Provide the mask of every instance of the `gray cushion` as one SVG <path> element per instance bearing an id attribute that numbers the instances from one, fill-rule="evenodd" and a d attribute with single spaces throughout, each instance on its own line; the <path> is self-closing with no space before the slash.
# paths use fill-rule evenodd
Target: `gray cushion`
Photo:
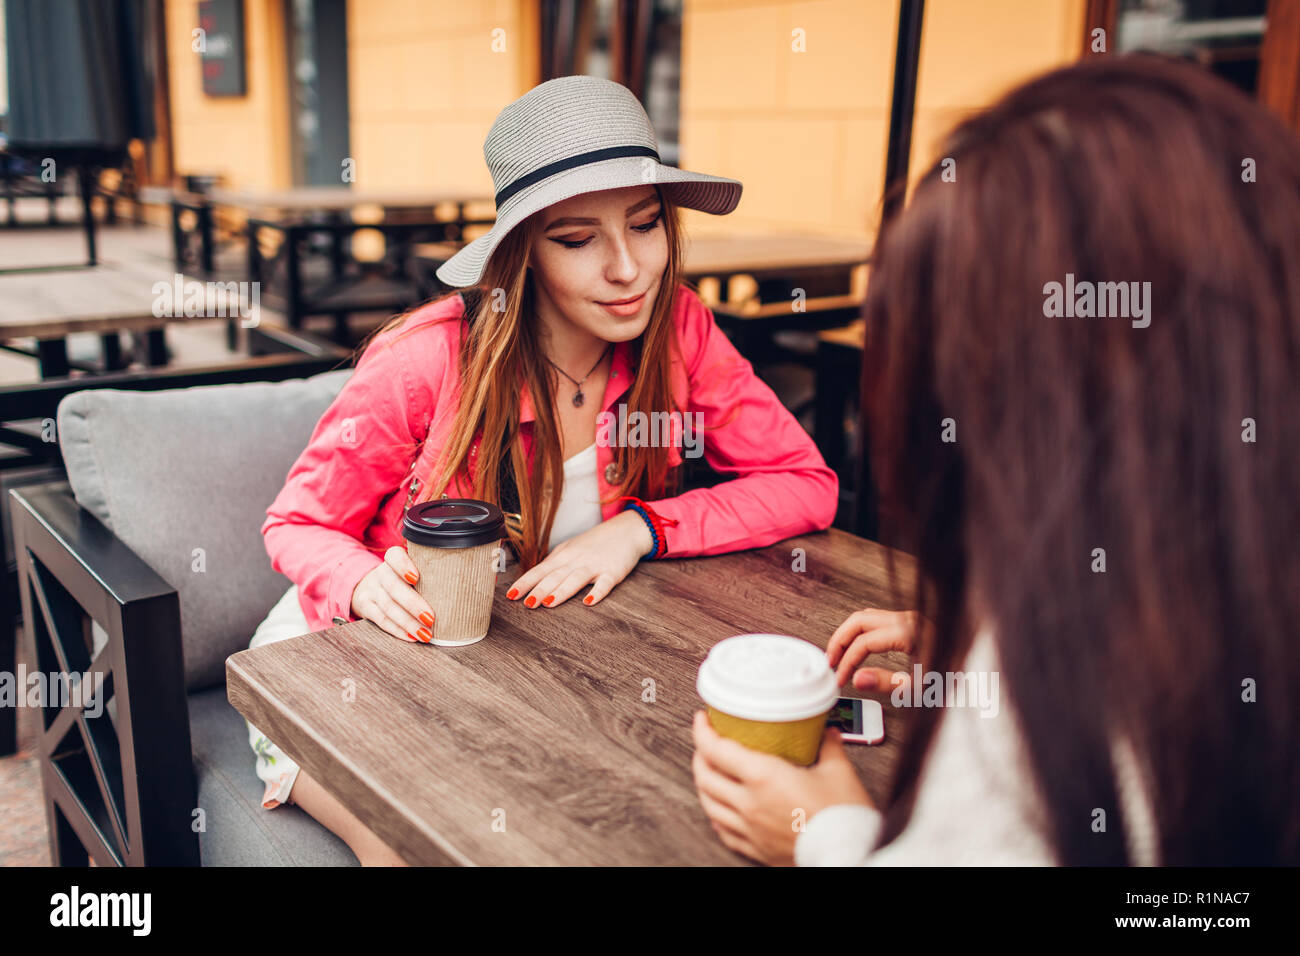
<path id="1" fill-rule="evenodd" d="M 248 744 L 248 731 L 244 719 L 229 703 L 223 686 L 189 695 L 190 726 L 195 770 L 198 782 L 198 806 L 204 810 L 204 830 L 199 833 L 202 866 L 358 866 L 359 862 L 346 843 L 299 808 L 288 804 L 269 810 L 260 807 L 264 786 L 255 773 L 256 756 Z"/>
<path id="2" fill-rule="evenodd" d="M 186 687 L 189 692 L 224 683 L 224 659 L 246 647 L 256 628 L 291 583 L 272 570 L 260 531 L 268 509 L 321 417 L 353 370 L 343 369 L 278 383 L 229 384 L 147 392 L 93 388 L 69 394 L 57 407 L 57 430 L 69 481 L 78 504 L 96 516 L 179 593 Z"/>

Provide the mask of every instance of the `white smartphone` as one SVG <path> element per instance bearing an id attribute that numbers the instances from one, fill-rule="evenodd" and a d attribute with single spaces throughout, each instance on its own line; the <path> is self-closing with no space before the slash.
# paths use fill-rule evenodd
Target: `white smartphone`
<path id="1" fill-rule="evenodd" d="M 838 698 L 837 703 L 828 716 L 826 724 L 840 729 L 843 741 L 853 743 L 878 744 L 884 739 L 883 711 L 880 703 L 874 699 Z"/>

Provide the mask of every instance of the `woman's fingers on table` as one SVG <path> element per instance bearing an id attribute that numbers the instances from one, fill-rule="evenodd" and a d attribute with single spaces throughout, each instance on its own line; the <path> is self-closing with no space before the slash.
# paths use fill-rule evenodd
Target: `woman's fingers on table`
<path id="1" fill-rule="evenodd" d="M 536 584 L 525 599 L 525 604 L 530 607 L 535 608 L 543 606 L 550 606 L 559 597 L 554 593 L 566 574 L 566 569 L 552 567 Z"/>
<path id="2" fill-rule="evenodd" d="M 548 574 L 553 566 L 551 560 L 556 552 L 552 552 L 547 558 L 524 573 L 517 579 L 507 593 L 507 599 L 512 600 L 523 600 L 526 605 L 531 606 L 528 601 L 529 596 L 534 598 L 533 604 L 539 603 L 544 594 L 539 596 L 533 593 L 537 584 Z"/>
<path id="3" fill-rule="evenodd" d="M 601 601 L 615 586 L 618 582 L 611 574 L 601 574 L 596 577 L 591 589 L 583 599 L 584 605 L 591 606 Z"/>
<path id="4" fill-rule="evenodd" d="M 571 569 L 566 566 L 559 566 L 552 564 L 536 582 L 528 592 L 524 600 L 526 607 L 535 608 L 542 606 L 551 606 L 560 598 L 556 591 Z"/>
<path id="5" fill-rule="evenodd" d="M 544 603 L 550 607 L 558 606 L 574 595 L 597 576 L 595 572 L 585 567 L 581 567 L 569 570 L 567 574 L 561 571 L 559 583 L 543 597 L 553 596 L 553 600 Z"/>
<path id="6" fill-rule="evenodd" d="M 594 581 L 596 586 L 592 593 L 596 596 L 591 600 L 583 600 L 587 605 L 593 604 L 612 588 L 612 583 L 601 584 L 609 575 L 602 574 L 584 565 L 573 567 L 568 565 L 544 567 L 544 562 L 519 578 L 507 593 L 507 598 L 511 600 L 523 599 L 526 606 L 532 608 L 557 606 Z"/>

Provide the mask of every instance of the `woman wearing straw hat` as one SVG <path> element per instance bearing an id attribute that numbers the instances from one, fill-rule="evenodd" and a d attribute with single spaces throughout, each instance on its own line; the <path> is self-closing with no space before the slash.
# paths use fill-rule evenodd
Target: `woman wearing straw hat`
<path id="1" fill-rule="evenodd" d="M 837 508 L 838 480 L 806 433 L 718 329 L 709 310 L 680 281 L 680 206 L 722 216 L 737 207 L 741 183 L 661 165 L 653 129 L 638 99 L 617 83 L 587 75 L 544 82 L 501 111 L 483 148 L 496 192 L 497 220 L 490 232 L 465 246 L 437 271 L 442 282 L 465 290 L 431 302 L 379 329 L 290 473 L 262 528 L 273 566 L 295 583 L 253 636 L 251 647 L 364 617 L 400 640 L 429 643 L 434 613 L 414 588 L 419 576 L 399 530 L 406 508 L 435 496 L 472 497 L 499 503 L 507 517 L 507 537 L 522 569 L 507 596 L 541 613 L 576 596 L 588 607 L 599 603 L 641 560 L 716 554 L 761 546 L 830 526 Z M 400 859 L 251 725 L 266 808 L 293 801 L 344 839 L 364 863 L 400 863 Z M 680 494 L 683 459 L 701 455 L 734 480 Z"/>

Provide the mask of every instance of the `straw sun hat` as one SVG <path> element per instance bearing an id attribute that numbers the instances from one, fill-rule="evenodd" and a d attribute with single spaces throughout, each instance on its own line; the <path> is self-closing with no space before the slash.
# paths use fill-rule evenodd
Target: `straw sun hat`
<path id="1" fill-rule="evenodd" d="M 642 105 L 627 87 L 606 79 L 589 76 L 567 76 L 544 82 L 504 108 L 490 128 L 484 146 L 484 155 L 494 183 L 497 218 L 492 230 L 466 245 L 437 269 L 437 277 L 448 286 L 464 287 L 480 283 L 485 263 L 506 234 L 533 213 L 576 195 L 609 189 L 642 185 L 659 185 L 676 204 L 719 216 L 732 212 L 740 199 L 742 184 L 735 180 L 681 170 L 660 163 L 656 134 Z"/>

